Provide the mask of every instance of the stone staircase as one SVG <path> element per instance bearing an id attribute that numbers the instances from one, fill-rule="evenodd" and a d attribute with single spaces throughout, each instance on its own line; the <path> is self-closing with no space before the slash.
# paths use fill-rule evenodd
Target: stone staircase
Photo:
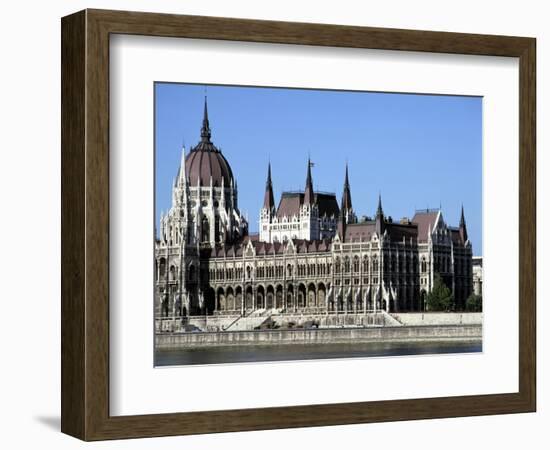
<path id="1" fill-rule="evenodd" d="M 262 324 L 270 318 L 272 309 L 259 309 L 252 311 L 249 315 L 240 317 L 227 327 L 225 331 L 246 331 L 253 330 Z"/>
<path id="2" fill-rule="evenodd" d="M 396 319 L 393 315 L 388 314 L 386 311 L 382 310 L 382 314 L 384 318 L 384 322 L 385 326 L 392 326 L 399 327 L 403 326 L 403 323 L 402 323 Z"/>

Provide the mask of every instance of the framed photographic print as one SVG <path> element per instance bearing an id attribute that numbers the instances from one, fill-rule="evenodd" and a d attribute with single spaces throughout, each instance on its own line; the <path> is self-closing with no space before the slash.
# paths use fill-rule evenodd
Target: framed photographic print
<path id="1" fill-rule="evenodd" d="M 535 411 L 536 401 L 535 274 L 535 39 L 526 38 L 95 10 L 85 10 L 62 19 L 62 431 L 85 440 L 206 433 Z"/>

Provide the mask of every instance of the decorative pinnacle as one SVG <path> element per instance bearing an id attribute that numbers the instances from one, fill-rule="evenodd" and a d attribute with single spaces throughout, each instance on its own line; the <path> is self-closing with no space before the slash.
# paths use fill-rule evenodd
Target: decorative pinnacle
<path id="1" fill-rule="evenodd" d="M 268 170 L 264 200 L 264 206 L 263 206 L 266 210 L 270 211 L 274 210 L 275 206 L 271 176 L 271 166 L 269 161 L 268 166 Z"/>
<path id="2" fill-rule="evenodd" d="M 379 193 L 378 205 L 377 210 L 377 216 L 379 216 L 383 217 L 383 210 L 382 206 L 381 193 Z"/>
<path id="3" fill-rule="evenodd" d="M 345 178 L 342 199 L 342 209 L 350 211 L 352 208 L 351 194 L 350 189 L 348 171 L 348 165 L 346 162 Z"/>
<path id="4" fill-rule="evenodd" d="M 313 204 L 314 202 L 314 196 L 312 180 L 311 171 L 312 163 L 309 157 L 308 156 L 308 161 L 307 174 L 305 191 L 304 196 L 304 204 Z"/>

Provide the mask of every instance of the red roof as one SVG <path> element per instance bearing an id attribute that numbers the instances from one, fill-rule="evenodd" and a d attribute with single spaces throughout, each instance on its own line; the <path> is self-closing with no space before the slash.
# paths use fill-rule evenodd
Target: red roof
<path id="1" fill-rule="evenodd" d="M 435 210 L 428 210 L 424 211 L 417 211 L 411 222 L 418 225 L 418 238 L 419 242 L 428 242 L 428 234 L 433 228 L 439 211 Z"/>
<path id="2" fill-rule="evenodd" d="M 362 241 L 369 241 L 376 230 L 375 222 L 362 222 L 364 223 L 347 224 L 345 228 L 345 242 Z"/>
<path id="3" fill-rule="evenodd" d="M 277 218 L 299 216 L 300 208 L 304 201 L 304 192 L 283 192 L 277 210 Z M 338 217 L 340 212 L 337 200 L 335 194 L 329 193 L 323 193 L 319 192 L 314 194 L 314 202 L 317 206 L 319 210 L 319 216 L 322 217 L 325 215 L 329 217 L 333 216 Z"/>
<path id="4" fill-rule="evenodd" d="M 243 255 L 243 250 L 249 242 L 251 242 L 257 255 L 263 256 L 268 255 L 278 255 L 283 254 L 290 242 L 284 243 L 277 242 L 271 243 L 250 239 L 247 237 L 241 242 L 233 244 L 224 244 L 215 246 L 211 248 L 201 250 L 201 256 L 210 258 L 233 257 L 238 257 Z M 298 253 L 319 253 L 330 252 L 331 246 L 329 240 L 317 240 L 309 241 L 300 239 L 291 240 L 295 246 Z"/>

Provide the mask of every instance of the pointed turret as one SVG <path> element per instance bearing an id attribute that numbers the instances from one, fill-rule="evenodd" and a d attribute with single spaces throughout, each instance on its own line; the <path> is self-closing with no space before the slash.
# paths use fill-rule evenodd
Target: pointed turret
<path id="1" fill-rule="evenodd" d="M 341 205 L 341 214 L 345 219 L 347 223 L 351 223 L 355 222 L 355 216 L 353 212 L 350 186 L 348 172 L 348 166 L 346 162 L 346 167 L 344 184 Z"/>
<path id="2" fill-rule="evenodd" d="M 382 206 L 381 194 L 379 194 L 378 205 L 376 213 L 376 231 L 379 236 L 383 235 L 384 227 L 384 214 Z"/>
<path id="3" fill-rule="evenodd" d="M 211 132 L 209 124 L 208 114 L 207 101 L 207 97 L 205 96 L 204 108 L 203 121 L 201 131 L 201 141 L 206 143 L 210 143 L 211 141 Z"/>
<path id="4" fill-rule="evenodd" d="M 381 194 L 379 194 L 378 205 L 376 215 L 376 217 L 380 217 L 379 216 L 383 218 L 384 215 L 382 205 Z"/>
<path id="5" fill-rule="evenodd" d="M 461 213 L 461 214 L 459 226 L 459 231 L 461 238 L 464 243 L 468 240 L 468 236 L 465 219 L 464 214 L 464 209 L 462 204 Z"/>
<path id="6" fill-rule="evenodd" d="M 310 160 L 310 158 L 308 158 L 307 176 L 304 197 L 304 205 L 310 205 L 314 204 L 314 195 L 312 179 L 311 172 L 311 168 L 312 164 Z"/>
<path id="7" fill-rule="evenodd" d="M 266 185 L 264 199 L 263 208 L 267 210 L 267 211 L 271 213 L 275 210 L 275 205 L 273 191 L 271 175 L 271 166 L 268 162 L 268 169 Z"/>
<path id="8" fill-rule="evenodd" d="M 182 150 L 180 164 L 177 175 L 176 180 L 177 185 L 181 187 L 185 186 L 186 180 L 185 166 L 186 152 L 185 146 L 182 146 Z"/>

